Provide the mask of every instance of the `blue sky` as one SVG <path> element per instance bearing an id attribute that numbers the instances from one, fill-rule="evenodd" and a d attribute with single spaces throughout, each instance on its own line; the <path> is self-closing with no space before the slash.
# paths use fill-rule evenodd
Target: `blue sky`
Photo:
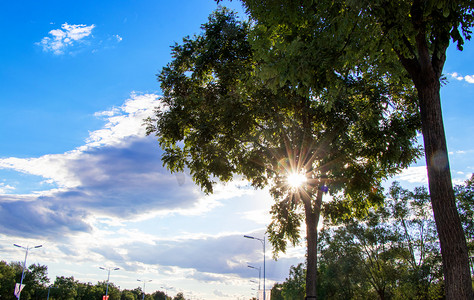
<path id="1" fill-rule="evenodd" d="M 258 266 L 262 264 L 261 243 L 243 238 L 244 233 L 262 238 L 272 202 L 267 192 L 248 189 L 243 181 L 219 187 L 214 195 L 206 196 L 193 184 L 187 175 L 170 175 L 161 165 L 158 146 L 154 138 L 145 136 L 142 120 L 159 104 L 160 90 L 155 76 L 170 59 L 170 46 L 185 36 L 200 33 L 200 26 L 217 6 L 212 0 L 186 1 L 127 0 L 119 1 L 12 1 L 1 4 L 0 15 L 2 44 L 0 48 L 0 204 L 0 260 L 21 261 L 25 254 L 12 244 L 44 246 L 29 253 L 28 264 L 39 263 L 49 266 L 49 278 L 54 282 L 55 276 L 72 276 L 83 282 L 96 282 L 107 278 L 100 266 L 121 268 L 111 274 L 111 281 L 122 288 L 134 288 L 142 285 L 136 279 L 153 279 L 145 286 L 148 292 L 173 286 L 170 295 L 182 290 L 186 296 L 207 299 L 234 299 L 251 296 L 256 286 L 248 280 L 258 278 L 258 272 L 247 267 L 247 263 Z M 474 166 L 473 112 L 474 78 L 474 45 L 467 43 L 463 52 L 450 47 L 445 70 L 447 82 L 442 91 L 443 111 L 453 180 L 460 184 L 472 174 Z M 289 266 L 304 261 L 304 248 L 292 248 L 276 262 L 267 259 L 267 285 L 287 278 Z M 426 184 L 426 170 L 423 159 L 395 178 L 408 188 Z M 241 11 L 238 0 L 224 4 Z"/>

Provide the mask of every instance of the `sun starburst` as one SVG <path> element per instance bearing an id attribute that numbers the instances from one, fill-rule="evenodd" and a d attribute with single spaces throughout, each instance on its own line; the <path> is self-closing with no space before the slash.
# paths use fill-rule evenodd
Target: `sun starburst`
<path id="1" fill-rule="evenodd" d="M 290 173 L 287 177 L 287 182 L 290 187 L 296 189 L 302 187 L 307 181 L 307 177 L 304 175 L 306 174 L 298 173 Z"/>

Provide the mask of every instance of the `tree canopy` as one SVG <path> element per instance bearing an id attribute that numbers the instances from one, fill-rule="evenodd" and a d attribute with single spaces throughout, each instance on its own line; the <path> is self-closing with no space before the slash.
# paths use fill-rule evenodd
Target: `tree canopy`
<path id="1" fill-rule="evenodd" d="M 427 1 L 415 0 L 393 1 L 388 0 L 362 1 L 322 1 L 242 0 L 258 29 L 255 38 L 260 57 L 270 63 L 263 73 L 267 82 L 277 86 L 289 82 L 298 86 L 300 90 L 306 91 L 332 83 L 333 74 L 321 72 L 320 65 L 334 66 L 337 71 L 340 67 L 383 75 L 388 73 L 390 77 L 409 76 L 417 90 L 422 126 L 425 155 L 428 172 L 430 194 L 441 245 L 447 295 L 447 299 L 472 299 L 471 280 L 469 274 L 467 247 L 455 206 L 441 109 L 440 94 L 443 67 L 446 60 L 446 50 L 452 40 L 461 49 L 464 42 L 470 39 L 473 20 L 473 1 Z"/>
<path id="2" fill-rule="evenodd" d="M 413 143 L 420 123 L 413 89 L 403 77 L 388 77 L 341 67 L 337 69 L 329 65 L 321 65 L 319 72 L 332 75 L 332 83 L 305 90 L 300 85 L 289 82 L 275 86 L 269 85 L 263 75 L 269 62 L 257 58 L 258 49 L 253 48 L 251 41 L 253 28 L 225 9 L 220 9 L 211 15 L 208 22 L 202 26 L 203 34 L 184 38 L 182 43 L 172 47 L 173 59 L 158 76 L 163 93 L 162 106 L 156 111 L 156 118 L 148 120 L 148 134 L 155 133 L 164 152 L 162 161 L 172 173 L 188 169 L 194 181 L 210 194 L 216 181 L 229 181 L 240 175 L 257 188 L 269 185 L 276 202 L 272 209 L 273 220 L 268 229 L 270 240 L 276 251 L 285 251 L 287 243 L 299 243 L 301 221 L 305 220 L 307 231 L 308 258 L 312 266 L 307 286 L 314 295 L 316 276 L 316 260 L 317 230 L 323 194 L 329 189 L 334 193 L 342 192 L 354 212 L 362 212 L 381 199 L 379 188 L 382 180 L 408 166 L 421 153 Z M 309 181 L 296 190 L 287 184 L 287 176 L 292 173 L 302 173 Z"/>

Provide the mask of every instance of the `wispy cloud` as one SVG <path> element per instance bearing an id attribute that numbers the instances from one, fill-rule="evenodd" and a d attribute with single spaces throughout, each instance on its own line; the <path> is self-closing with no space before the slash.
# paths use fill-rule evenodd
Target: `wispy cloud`
<path id="1" fill-rule="evenodd" d="M 95 26 L 94 24 L 88 26 L 83 24 L 73 25 L 67 23 L 61 24 L 61 29 L 55 29 L 50 31 L 49 34 L 51 36 L 44 37 L 40 42 L 36 43 L 44 48 L 42 49 L 47 52 L 51 52 L 57 55 L 64 54 L 66 49 L 74 46 L 85 41 L 87 37 L 90 37 Z"/>
<path id="2" fill-rule="evenodd" d="M 465 81 L 469 83 L 474 84 L 474 75 L 469 75 L 463 76 L 457 73 L 457 72 L 447 74 L 449 75 L 453 78 L 459 81 Z"/>
<path id="3" fill-rule="evenodd" d="M 4 194 L 15 189 L 15 188 L 9 185 L 5 185 L 4 183 L 0 183 L 0 194 Z"/>
<path id="4" fill-rule="evenodd" d="M 418 166 L 416 167 L 410 167 L 406 169 L 405 169 L 399 174 L 394 177 L 395 180 L 402 181 L 407 181 L 410 183 L 423 184 L 427 184 L 428 182 L 427 171 L 426 166 Z"/>

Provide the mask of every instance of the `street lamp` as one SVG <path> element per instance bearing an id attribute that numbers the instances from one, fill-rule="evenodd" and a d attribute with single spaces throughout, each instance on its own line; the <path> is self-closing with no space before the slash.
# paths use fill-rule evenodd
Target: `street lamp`
<path id="1" fill-rule="evenodd" d="M 265 244 L 265 235 L 263 239 L 257 238 L 252 236 L 244 235 L 245 238 L 253 239 L 258 240 L 262 243 L 263 249 L 263 285 L 263 296 L 264 300 L 266 300 L 265 280 Z"/>
<path id="2" fill-rule="evenodd" d="M 100 269 L 108 271 L 107 283 L 106 288 L 106 299 L 108 299 L 108 290 L 110 275 L 111 270 L 117 270 L 121 269 L 117 267 L 115 268 L 110 268 L 112 267 L 107 268 L 103 267 L 99 267 Z"/>
<path id="3" fill-rule="evenodd" d="M 173 287 L 169 287 L 161 286 L 160 288 L 166 289 L 165 290 L 165 299 L 168 299 L 168 289 L 172 290 L 174 289 Z"/>
<path id="4" fill-rule="evenodd" d="M 144 300 L 145 298 L 145 288 L 146 282 L 150 282 L 153 280 L 143 280 L 137 279 L 137 281 L 142 282 L 143 282 L 143 297 L 142 299 Z"/>
<path id="5" fill-rule="evenodd" d="M 258 268 L 254 266 L 250 265 L 248 265 L 248 267 L 254 269 L 258 270 L 259 274 L 259 278 L 258 285 L 259 290 L 260 290 L 260 286 L 261 274 L 261 267 L 258 267 Z"/>
<path id="6" fill-rule="evenodd" d="M 17 295 L 18 300 L 20 300 L 20 296 L 22 289 L 23 284 L 22 284 L 24 277 L 24 270 L 25 272 L 27 258 L 28 252 L 31 249 L 33 249 L 42 247 L 42 245 L 38 245 L 33 247 L 24 247 L 17 244 L 14 244 L 14 246 L 24 249 L 25 249 L 25 256 L 22 273 L 21 277 L 20 286 L 18 292 L 18 297 Z"/>

